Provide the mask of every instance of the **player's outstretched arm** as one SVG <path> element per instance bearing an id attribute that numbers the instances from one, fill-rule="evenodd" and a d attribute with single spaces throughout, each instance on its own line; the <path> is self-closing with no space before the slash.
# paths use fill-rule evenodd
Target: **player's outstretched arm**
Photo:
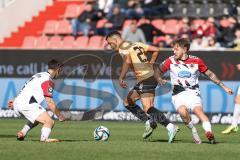
<path id="1" fill-rule="evenodd" d="M 232 93 L 233 95 L 233 93 L 232 89 L 231 89 L 224 85 L 223 81 L 222 83 L 221 81 L 216 75 L 215 73 L 208 69 L 204 74 L 212 81 L 224 89 L 225 91 L 226 92 L 231 95 Z"/>
<path id="2" fill-rule="evenodd" d="M 160 70 L 158 65 L 156 64 L 153 65 L 154 72 L 154 76 L 156 80 L 157 80 L 160 85 L 162 85 L 166 84 L 167 81 L 163 79 L 163 74 Z"/>
<path id="3" fill-rule="evenodd" d="M 51 97 L 45 97 L 47 104 L 50 110 L 58 117 L 59 121 L 64 121 L 65 119 L 65 118 L 60 112 L 56 106 L 56 105 L 55 103 Z"/>
<path id="4" fill-rule="evenodd" d="M 126 88 L 127 86 L 126 82 L 124 80 L 127 73 L 129 69 L 129 66 L 131 62 L 130 56 L 128 55 L 127 55 L 123 57 L 123 63 L 119 79 L 119 83 L 121 87 Z"/>
<path id="5" fill-rule="evenodd" d="M 13 109 L 14 105 L 13 106 L 14 99 L 10 99 L 8 102 L 8 107 L 9 109 Z"/>
<path id="6" fill-rule="evenodd" d="M 154 64 L 156 61 L 159 54 L 159 48 L 154 46 L 152 46 L 150 45 L 147 50 L 147 51 L 152 53 L 152 57 L 150 61 L 151 64 Z"/>

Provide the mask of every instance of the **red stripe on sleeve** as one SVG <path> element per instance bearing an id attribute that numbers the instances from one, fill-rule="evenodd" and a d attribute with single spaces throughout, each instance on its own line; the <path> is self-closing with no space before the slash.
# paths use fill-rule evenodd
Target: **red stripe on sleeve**
<path id="1" fill-rule="evenodd" d="M 47 97 L 52 97 L 53 92 L 54 84 L 53 82 L 49 80 L 50 81 L 46 81 L 42 83 L 41 87 L 43 91 L 44 96 Z"/>
<path id="2" fill-rule="evenodd" d="M 197 62 L 198 64 L 199 71 L 202 73 L 206 72 L 208 69 L 208 67 L 206 66 L 204 61 L 200 58 L 199 57 Z"/>
<path id="3" fill-rule="evenodd" d="M 160 67 L 161 72 L 164 73 L 169 70 L 170 70 L 170 67 L 171 61 L 168 57 L 162 64 Z"/>

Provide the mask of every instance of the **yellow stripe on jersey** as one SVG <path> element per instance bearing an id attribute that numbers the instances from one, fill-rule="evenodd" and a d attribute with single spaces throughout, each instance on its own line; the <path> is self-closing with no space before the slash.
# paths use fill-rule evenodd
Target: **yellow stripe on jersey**
<path id="1" fill-rule="evenodd" d="M 128 54 L 130 55 L 133 67 L 134 70 L 136 75 L 137 81 L 141 81 L 150 77 L 154 75 L 154 73 L 152 63 L 151 65 L 147 59 L 147 56 L 146 56 L 148 49 L 149 46 L 143 43 L 139 42 L 132 42 L 127 44 L 129 44 L 129 47 L 121 48 L 119 50 L 120 55 L 121 53 L 125 55 Z"/>

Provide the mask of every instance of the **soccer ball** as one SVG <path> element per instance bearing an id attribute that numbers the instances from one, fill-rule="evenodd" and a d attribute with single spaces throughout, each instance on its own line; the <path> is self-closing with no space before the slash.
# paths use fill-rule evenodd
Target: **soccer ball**
<path id="1" fill-rule="evenodd" d="M 110 133 L 108 129 L 109 128 L 107 128 L 103 126 L 100 126 L 95 129 L 93 135 L 94 133 L 94 139 L 97 141 L 107 141 L 110 135 Z"/>

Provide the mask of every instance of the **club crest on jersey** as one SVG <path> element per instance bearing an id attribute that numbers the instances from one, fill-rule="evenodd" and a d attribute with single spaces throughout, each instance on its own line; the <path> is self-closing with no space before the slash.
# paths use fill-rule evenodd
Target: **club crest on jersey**
<path id="1" fill-rule="evenodd" d="M 53 88 L 50 87 L 48 90 L 49 93 L 52 93 L 53 92 Z"/>
<path id="2" fill-rule="evenodd" d="M 190 78 L 191 77 L 191 73 L 188 71 L 181 71 L 178 73 L 178 77 L 183 78 Z"/>
<path id="3" fill-rule="evenodd" d="M 188 65 L 191 67 L 189 68 L 194 68 L 196 66 L 193 64 Z"/>

